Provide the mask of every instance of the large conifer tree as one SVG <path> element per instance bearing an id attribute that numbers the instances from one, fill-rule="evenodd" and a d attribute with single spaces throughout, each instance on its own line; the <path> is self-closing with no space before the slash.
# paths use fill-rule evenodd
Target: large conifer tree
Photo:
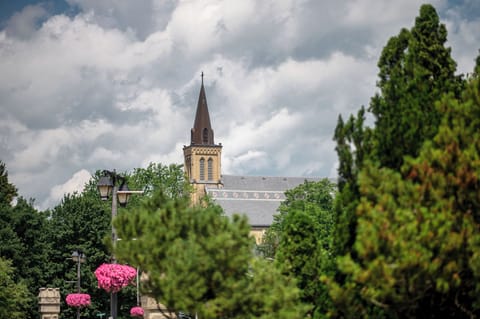
<path id="1" fill-rule="evenodd" d="M 380 90 L 371 100 L 369 109 L 375 120 L 375 125 L 372 129 L 364 127 L 365 113 L 362 107 L 357 117 L 352 116 L 345 124 L 340 117 L 337 126 L 334 138 L 337 143 L 336 149 L 339 157 L 339 194 L 336 206 L 337 212 L 336 235 L 336 250 L 338 254 L 343 254 L 350 250 L 356 233 L 356 219 L 354 211 L 359 199 L 359 193 L 357 183 L 358 174 L 366 161 L 370 161 L 381 167 L 386 167 L 398 170 L 401 166 L 405 155 L 416 156 L 424 141 L 433 138 L 437 131 L 442 114 L 435 107 L 434 102 L 440 99 L 443 94 L 451 92 L 458 97 L 463 84 L 461 77 L 455 75 L 456 62 L 450 56 L 450 48 L 446 48 L 447 34 L 445 26 L 440 23 L 436 10 L 430 5 L 422 5 L 414 25 L 410 30 L 402 29 L 399 35 L 391 38 L 383 50 L 378 64 L 380 71 L 377 85 Z"/>
<path id="2" fill-rule="evenodd" d="M 480 79 L 472 79 L 460 100 L 450 95 L 443 98 L 437 105 L 444 114 L 436 136 L 423 144 L 418 158 L 407 157 L 400 171 L 371 164 L 365 165 L 359 177 L 361 200 L 356 212 L 358 218 L 357 235 L 353 247 L 354 255 L 339 257 L 339 268 L 345 277 L 343 284 L 331 283 L 331 295 L 344 317 L 426 318 L 473 318 L 480 315 L 479 281 L 480 277 L 480 135 Z"/>

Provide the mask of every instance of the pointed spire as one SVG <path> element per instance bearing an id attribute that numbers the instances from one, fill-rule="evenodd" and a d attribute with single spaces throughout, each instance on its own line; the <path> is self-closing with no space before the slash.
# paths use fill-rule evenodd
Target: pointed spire
<path id="1" fill-rule="evenodd" d="M 191 144 L 204 145 L 214 145 L 214 136 L 210 120 L 208 108 L 204 86 L 203 81 L 203 77 L 204 75 L 202 71 L 201 76 L 201 87 L 197 107 L 195 119 L 193 128 L 191 130 Z"/>

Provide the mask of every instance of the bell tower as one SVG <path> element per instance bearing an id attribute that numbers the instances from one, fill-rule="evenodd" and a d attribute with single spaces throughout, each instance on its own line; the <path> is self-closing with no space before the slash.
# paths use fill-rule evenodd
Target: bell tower
<path id="1" fill-rule="evenodd" d="M 222 147 L 221 143 L 217 145 L 214 141 L 214 132 L 211 125 L 207 102 L 203 80 L 203 71 L 201 77 L 201 85 L 194 123 L 191 133 L 191 142 L 189 146 L 184 146 L 183 150 L 184 154 L 184 166 L 187 177 L 193 186 L 195 191 L 192 197 L 193 204 L 199 203 L 200 198 L 206 194 L 205 187 L 219 187 L 221 184 L 221 155 Z"/>

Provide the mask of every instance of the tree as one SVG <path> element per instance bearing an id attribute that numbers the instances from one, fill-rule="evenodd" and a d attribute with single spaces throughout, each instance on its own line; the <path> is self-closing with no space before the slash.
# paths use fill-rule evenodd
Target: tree
<path id="1" fill-rule="evenodd" d="M 237 216 L 230 220 L 224 216 L 220 206 L 191 206 L 186 198 L 170 198 L 161 190 L 154 196 L 143 201 L 140 207 L 130 209 L 128 214 L 119 215 L 115 222 L 119 236 L 126 239 L 118 243 L 114 254 L 121 260 L 140 267 L 148 274 L 148 280 L 142 284 L 144 291 L 172 310 L 195 313 L 201 318 L 251 318 L 255 317 L 270 318 L 299 318 L 303 309 L 297 303 L 298 292 L 292 283 L 281 277 L 267 280 L 269 284 L 276 280 L 292 291 L 285 295 L 282 287 L 274 286 L 279 295 L 267 295 L 255 301 L 251 292 L 257 288 L 261 291 L 269 289 L 263 286 L 251 287 L 255 284 L 259 284 L 258 279 L 269 275 L 257 268 L 255 263 L 251 264 L 252 257 L 253 239 L 249 237 L 249 228 L 246 218 Z"/>
<path id="2" fill-rule="evenodd" d="M 264 243 L 260 247 L 260 251 L 266 255 L 266 251 L 273 254 L 269 256 L 275 259 L 275 265 L 281 270 L 284 275 L 295 278 L 301 293 L 301 300 L 310 306 L 309 314 L 316 318 L 322 315 L 318 310 L 325 309 L 328 302 L 328 295 L 325 287 L 319 280 L 320 276 L 330 272 L 333 268 L 332 247 L 333 224 L 334 220 L 333 204 L 337 186 L 326 178 L 317 182 L 306 181 L 302 184 L 285 192 L 286 200 L 279 206 L 279 214 L 274 216 L 274 222 L 264 238 Z M 275 244 L 275 249 L 271 248 Z"/>
<path id="3" fill-rule="evenodd" d="M 346 277 L 345 284 L 331 283 L 331 294 L 345 317 L 370 317 L 374 314 L 390 318 L 435 318 L 439 317 L 472 318 L 480 314 L 479 282 L 480 266 L 480 159 L 480 79 L 472 79 L 468 85 L 461 99 L 456 99 L 452 94 L 443 98 L 437 106 L 444 116 L 435 138 L 425 143 L 421 149 L 418 157 L 407 157 L 400 172 L 389 168 L 381 168 L 371 163 L 366 164 L 359 177 L 359 184 L 361 192 L 361 203 L 357 208 L 358 222 L 357 237 L 353 247 L 356 254 L 356 260 L 347 254 L 339 260 L 339 268 Z"/>
<path id="4" fill-rule="evenodd" d="M 86 185 L 81 193 L 66 194 L 59 205 L 47 212 L 48 216 L 48 227 L 46 231 L 47 240 L 55 249 L 51 250 L 48 256 L 49 263 L 45 270 L 47 278 L 47 284 L 61 288 L 61 294 L 65 295 L 75 291 L 75 286 L 71 283 L 76 281 L 75 265 L 70 258 L 73 251 L 80 250 L 87 256 L 86 262 L 81 265 L 81 279 L 82 292 L 89 293 L 92 298 L 92 304 L 89 308 L 82 310 L 82 316 L 93 316 L 97 313 L 109 309 L 109 295 L 98 289 L 94 272 L 98 266 L 111 261 L 111 201 L 102 202 L 97 191 L 97 183 L 102 171 L 97 171 Z M 131 174 L 127 172 L 123 174 L 127 180 L 129 187 L 136 190 L 145 190 L 144 196 L 148 197 L 156 190 L 163 189 L 174 196 L 181 196 L 189 191 L 184 188 L 183 171 L 181 165 L 172 165 L 168 166 L 150 163 L 147 168 L 135 168 Z M 134 287 L 125 287 L 118 295 L 118 301 L 119 307 L 118 318 L 129 318 L 129 309 L 136 304 L 136 292 Z M 65 318 L 72 317 L 75 310 L 65 305 L 62 298 L 63 310 L 61 316 Z M 132 196 L 128 204 L 130 208 L 139 206 L 141 196 Z M 126 209 L 118 206 L 118 215 L 124 214 Z"/>
<path id="5" fill-rule="evenodd" d="M 4 318 L 21 319 L 26 318 L 29 300 L 29 293 L 25 284 L 16 282 L 14 280 L 14 270 L 11 265 L 11 262 L 3 258 L 0 258 L 0 317 Z"/>
<path id="6" fill-rule="evenodd" d="M 355 118 L 352 114 L 345 124 L 340 115 L 335 131 L 334 138 L 337 142 L 336 150 L 339 158 L 338 179 L 338 191 L 334 204 L 335 212 L 333 253 L 336 255 L 342 255 L 346 253 L 352 245 L 355 237 L 356 227 L 355 207 L 358 205 L 359 196 L 359 192 L 356 181 L 356 177 L 361 169 L 364 161 L 372 156 L 373 150 L 372 140 L 373 130 L 369 128 L 364 127 L 365 118 L 365 108 L 362 106 Z"/>
<path id="7" fill-rule="evenodd" d="M 48 240 L 55 248 L 50 252 L 48 273 L 49 277 L 48 284 L 59 288 L 62 296 L 76 291 L 75 283 L 77 279 L 76 265 L 71 259 L 72 251 L 80 251 L 86 255 L 86 261 L 81 266 L 81 282 L 82 292 L 91 294 L 92 305 L 88 308 L 81 311 L 84 316 L 93 315 L 99 311 L 103 312 L 110 307 L 108 297 L 103 291 L 98 289 L 94 271 L 99 265 L 110 260 L 110 252 L 104 242 L 111 232 L 111 214 L 107 203 L 102 202 L 98 197 L 95 187 L 95 176 L 87 185 L 83 193 L 66 194 L 59 205 L 49 212 L 49 223 Z M 77 310 L 67 306 L 63 297 L 61 318 L 72 318 Z M 132 295 L 129 302 L 134 303 L 134 296 Z"/>
<path id="8" fill-rule="evenodd" d="M 9 259 L 11 259 L 18 255 L 23 249 L 21 240 L 17 235 L 11 225 L 12 206 L 11 204 L 13 200 L 17 195 L 17 190 L 15 186 L 8 181 L 8 173 L 5 164 L 0 161 L 0 244 L 0 256 Z"/>
<path id="9" fill-rule="evenodd" d="M 364 112 L 362 107 L 357 118 L 352 117 L 345 125 L 340 117 L 334 138 L 337 143 L 336 149 L 339 157 L 339 195 L 337 203 L 336 250 L 340 255 L 349 251 L 355 237 L 356 221 L 354 209 L 358 203 L 359 195 L 357 181 L 358 175 L 367 160 L 375 163 L 380 166 L 399 170 L 403 163 L 404 156 L 417 156 L 423 142 L 432 138 L 437 132 L 442 114 L 435 108 L 434 103 L 444 94 L 451 92 L 458 98 L 463 85 L 463 79 L 455 74 L 456 63 L 451 57 L 449 48 L 445 47 L 447 32 L 445 26 L 439 22 L 439 18 L 433 6 L 423 4 L 411 30 L 402 29 L 398 36 L 391 38 L 383 50 L 378 64 L 380 71 L 377 85 L 380 90 L 371 100 L 369 110 L 376 121 L 373 129 L 363 129 Z"/>
<path id="10" fill-rule="evenodd" d="M 170 197 L 174 198 L 189 195 L 189 183 L 185 178 L 185 174 L 183 170 L 183 165 L 171 164 L 167 166 L 160 163 L 151 163 L 145 168 L 137 168 L 128 176 L 129 180 L 129 186 L 133 189 L 140 189 L 144 190 L 144 196 L 150 196 L 155 192 L 161 189 Z"/>
<path id="11" fill-rule="evenodd" d="M 45 215 L 37 211 L 33 206 L 33 200 L 28 201 L 21 197 L 17 197 L 17 190 L 15 186 L 8 181 L 8 174 L 4 163 L 0 162 L 0 256 L 11 261 L 11 273 L 15 281 L 21 281 L 28 289 L 28 294 L 25 296 L 29 305 L 26 309 L 28 310 L 23 315 L 24 318 L 34 318 L 38 317 L 37 309 L 36 305 L 37 299 L 38 288 L 45 284 L 45 273 L 44 268 L 48 261 L 47 254 L 49 248 L 44 239 L 44 235 Z M 16 198 L 16 202 L 13 206 L 13 198 Z"/>
<path id="12" fill-rule="evenodd" d="M 12 201 L 17 195 L 17 190 L 15 186 L 9 182 L 8 177 L 8 173 L 6 169 L 6 165 L 1 161 L 0 162 L 0 205 L 10 205 Z"/>
<path id="13" fill-rule="evenodd" d="M 475 65 L 473 73 L 474 78 L 475 77 L 479 77 L 480 75 L 480 51 L 479 49 L 479 54 L 476 59 L 475 61 Z"/>
<path id="14" fill-rule="evenodd" d="M 96 185 L 101 172 L 97 172 L 87 184 L 81 193 L 66 194 L 61 203 L 51 210 L 40 212 L 33 207 L 35 201 L 17 197 L 17 188 L 8 181 L 8 174 L 4 163 L 0 161 L 0 256 L 9 259 L 13 267 L 12 274 L 14 280 L 23 282 L 28 289 L 28 306 L 23 318 L 38 318 L 37 296 L 39 287 L 59 287 L 63 296 L 76 290 L 72 282 L 76 281 L 76 267 L 70 258 L 73 251 L 80 250 L 87 256 L 87 260 L 81 267 L 82 291 L 92 295 L 92 306 L 82 311 L 84 316 L 92 316 L 109 308 L 109 298 L 105 293 L 97 289 L 97 283 L 93 272 L 100 264 L 110 261 L 111 253 L 109 244 L 111 231 L 111 204 L 100 200 L 97 192 Z M 146 168 L 139 168 L 130 173 L 125 173 L 132 189 L 146 189 L 145 196 L 150 196 L 153 191 L 161 188 L 173 196 L 186 196 L 189 191 L 185 184 L 182 167 L 178 165 L 165 166 L 161 164 L 151 164 Z M 128 317 L 130 307 L 135 303 L 135 289 L 128 287 L 119 294 L 119 318 Z M 63 300 L 61 318 L 72 317 L 74 311 L 65 305 Z M 133 207 L 139 204 L 139 199 L 134 196 L 128 206 Z M 123 208 L 119 208 L 119 214 L 123 214 Z M 16 203 L 12 205 L 15 197 Z"/>

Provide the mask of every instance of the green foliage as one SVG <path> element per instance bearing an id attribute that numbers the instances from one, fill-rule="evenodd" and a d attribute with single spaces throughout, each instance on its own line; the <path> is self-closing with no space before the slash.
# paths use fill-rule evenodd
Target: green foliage
<path id="1" fill-rule="evenodd" d="M 12 278 L 16 281 L 21 281 L 28 289 L 27 297 L 28 308 L 21 318 L 38 318 L 37 296 L 40 287 L 59 287 L 62 297 L 62 308 L 61 319 L 74 317 L 76 311 L 65 305 L 65 296 L 69 293 L 76 291 L 76 265 L 70 258 L 73 251 L 80 250 L 87 256 L 87 261 L 81 265 L 81 281 L 82 291 L 92 295 L 92 306 L 82 310 L 82 316 L 92 317 L 99 312 L 109 312 L 109 295 L 98 289 L 94 271 L 101 263 L 109 262 L 111 257 L 110 246 L 104 244 L 111 239 L 111 202 L 102 202 L 99 198 L 96 187 L 100 172 L 95 174 L 81 193 L 66 194 L 61 203 L 51 210 L 39 213 L 33 206 L 33 202 L 17 196 L 16 187 L 8 181 L 8 176 L 5 165 L 0 161 L 0 257 L 10 259 L 13 267 Z M 130 174 L 126 174 L 131 189 L 141 189 L 146 191 L 144 196 L 150 196 L 153 191 L 161 188 L 173 196 L 188 196 L 189 189 L 185 184 L 182 167 L 178 165 L 165 166 L 160 164 L 151 164 L 146 168 L 139 168 Z M 136 291 L 132 286 L 119 292 L 119 318 L 129 318 L 129 308 L 136 304 Z M 138 196 L 133 196 L 129 206 L 134 207 L 139 204 Z M 119 207 L 119 214 L 123 214 L 123 209 Z M 16 205 L 12 204 L 16 197 Z"/>
<path id="2" fill-rule="evenodd" d="M 82 194 L 68 194 L 64 196 L 62 202 L 51 211 L 48 222 L 49 230 L 47 239 L 55 248 L 49 254 L 49 285 L 60 288 L 62 299 L 62 309 L 61 318 L 74 318 L 76 310 L 66 305 L 65 296 L 70 293 L 76 292 L 76 264 L 71 258 L 72 251 L 78 250 L 86 254 L 86 262 L 81 264 L 81 282 L 82 292 L 91 294 L 92 306 L 82 311 L 83 316 L 93 316 L 96 311 L 109 309 L 109 298 L 107 294 L 97 288 L 97 282 L 93 272 L 99 265 L 110 260 L 110 253 L 103 241 L 110 234 L 111 228 L 110 224 L 111 216 L 110 209 L 100 199 L 94 188 L 87 188 Z M 89 184 L 96 184 L 94 177 Z M 130 300 L 134 300 L 132 295 Z"/>
<path id="3" fill-rule="evenodd" d="M 274 318 L 278 315 L 285 318 L 287 314 L 300 313 L 295 302 L 295 289 L 286 296 L 280 294 L 283 290 L 278 286 L 279 295 L 268 295 L 259 300 L 253 300 L 250 292 L 256 289 L 262 290 L 271 289 L 261 286 L 252 287 L 252 284 L 262 284 L 257 282 L 258 277 L 269 275 L 254 268 L 253 281 L 248 274 L 252 257 L 253 239 L 248 236 L 250 230 L 246 218 L 235 216 L 231 221 L 225 217 L 219 206 L 191 206 L 185 198 L 171 199 L 161 191 L 152 197 L 145 200 L 140 207 L 129 210 L 128 214 L 122 214 L 114 221 L 120 237 L 125 238 L 116 247 L 115 254 L 119 259 L 140 267 L 148 274 L 148 280 L 142 283 L 142 289 L 170 309 L 190 313 L 197 313 L 200 318 L 251 318 L 254 310 L 258 316 Z M 284 305 L 293 306 L 287 312 Z M 280 277 L 275 279 L 288 283 Z"/>
<path id="4" fill-rule="evenodd" d="M 27 287 L 24 283 L 19 283 L 14 281 L 14 270 L 11 265 L 11 262 L 3 258 L 0 258 L 0 318 L 22 319 L 27 317 L 28 310 L 27 312 L 30 296 Z"/>
<path id="5" fill-rule="evenodd" d="M 423 142 L 432 138 L 437 132 L 442 114 L 435 107 L 434 102 L 440 99 L 443 94 L 450 92 L 458 97 L 464 83 L 462 78 L 454 74 L 456 65 L 450 54 L 450 48 L 445 47 L 447 32 L 445 26 L 439 22 L 439 18 L 433 6 L 423 4 L 411 30 L 402 29 L 398 36 L 392 37 L 384 48 L 379 61 L 379 80 L 377 85 L 380 90 L 371 100 L 369 109 L 375 120 L 375 127 L 371 129 L 363 128 L 365 115 L 362 107 L 356 119 L 352 116 L 346 124 L 340 118 L 335 132 L 336 148 L 339 158 L 339 186 L 340 194 L 336 205 L 337 211 L 336 250 L 338 254 L 344 254 L 351 249 L 356 233 L 356 217 L 354 211 L 359 202 L 357 178 L 366 161 L 372 161 L 383 167 L 399 170 L 403 162 L 404 156 L 417 156 Z"/>
<path id="6" fill-rule="evenodd" d="M 357 209 L 358 219 L 357 237 L 354 245 L 355 259 L 348 255 L 339 259 L 339 269 L 347 276 L 345 285 L 330 283 L 332 296 L 343 311 L 344 316 L 355 313 L 357 317 L 372 317 L 372 311 L 390 318 L 434 318 L 442 316 L 454 318 L 469 318 L 480 315 L 479 281 L 480 271 L 480 214 L 480 178 L 480 80 L 469 83 L 460 101 L 451 96 L 443 98 L 437 108 L 445 114 L 435 139 L 424 144 L 417 158 L 407 158 L 401 172 L 367 163 L 359 178 L 361 202 Z"/>
<path id="7" fill-rule="evenodd" d="M 8 172 L 7 172 L 5 164 L 1 161 L 0 162 L 0 207 L 6 205 L 10 205 L 13 199 L 13 198 L 17 196 L 17 190 L 15 186 L 8 181 Z"/>
<path id="8" fill-rule="evenodd" d="M 29 290 L 26 296 L 28 304 L 27 311 L 23 314 L 22 318 L 34 318 L 38 317 L 36 303 L 36 296 L 40 287 L 46 283 L 44 267 L 48 261 L 47 254 L 49 247 L 44 240 L 44 234 L 45 216 L 33 208 L 33 201 L 27 201 L 22 197 L 16 198 L 16 204 L 13 206 L 13 200 L 17 195 L 16 187 L 8 181 L 8 176 L 5 165 L 0 162 L 0 256 L 5 259 L 8 259 L 13 267 L 11 271 L 14 280 L 22 282 Z"/>
<path id="9" fill-rule="evenodd" d="M 473 74 L 474 77 L 480 77 L 480 51 L 479 49 L 479 54 L 476 59 L 475 62 L 475 64 Z"/>
<path id="10" fill-rule="evenodd" d="M 97 182 L 101 174 L 99 170 L 86 185 L 82 193 L 69 194 L 65 195 L 61 203 L 49 212 L 48 233 L 47 241 L 55 247 L 49 255 L 50 265 L 46 271 L 49 275 L 47 283 L 56 287 L 60 287 L 62 296 L 75 291 L 75 285 L 66 281 L 76 281 L 75 265 L 69 258 L 74 250 L 81 250 L 87 257 L 86 262 L 81 265 L 82 291 L 90 294 L 92 298 L 92 305 L 82 311 L 82 316 L 94 316 L 99 312 L 109 313 L 110 305 L 109 294 L 97 288 L 97 281 L 93 273 L 99 265 L 111 262 L 111 230 L 111 201 L 102 202 L 99 197 L 97 189 Z M 178 165 L 167 166 L 160 164 L 151 164 L 146 168 L 137 168 L 131 173 L 125 173 L 129 188 L 133 190 L 145 190 L 144 196 L 132 195 L 128 204 L 128 208 L 139 207 L 141 198 L 150 196 L 155 190 L 162 189 L 170 194 L 178 196 L 189 193 L 184 184 L 182 167 Z M 127 287 L 118 293 L 118 318 L 129 318 L 129 309 L 136 304 L 136 292 L 134 287 Z M 74 316 L 75 310 L 65 305 L 63 297 L 62 302 L 62 318 L 69 318 Z M 118 215 L 123 215 L 127 210 L 118 206 Z"/>
<path id="11" fill-rule="evenodd" d="M 475 308 L 473 269 L 468 269 L 468 251 L 464 233 L 477 237 L 467 229 L 478 227 L 468 224 L 465 214 L 453 211 L 452 202 L 470 191 L 465 187 L 461 193 L 449 193 L 448 189 L 458 182 L 459 175 L 469 171 L 473 164 L 463 161 L 464 171 L 452 163 L 460 158 L 445 163 L 449 156 L 461 156 L 439 140 L 447 130 L 460 124 L 460 109 L 475 100 L 475 90 L 469 87 L 470 97 L 457 102 L 466 83 L 461 77 L 454 74 L 456 65 L 450 54 L 450 48 L 446 48 L 447 32 L 432 5 L 422 5 L 414 26 L 410 30 L 402 29 L 398 36 L 392 37 L 384 48 L 379 61 L 379 92 L 371 100 L 369 110 L 375 119 L 375 127 L 364 128 L 365 113 L 362 107 L 356 118 L 352 116 L 345 124 L 340 116 L 335 133 L 336 148 L 339 158 L 339 193 L 335 202 L 336 215 L 334 245 L 339 267 L 334 276 L 324 277 L 336 306 L 329 311 L 329 316 L 376 318 L 435 317 L 443 314 L 450 317 L 465 316 Z M 432 165 L 441 165 L 437 176 L 420 176 L 430 170 Z M 469 160 L 475 161 L 477 150 L 471 150 Z M 460 131 L 454 131 L 450 137 L 457 136 L 461 136 Z M 475 131 L 470 130 L 473 144 Z M 470 131 L 461 123 L 461 130 Z M 435 104 L 443 97 L 440 107 Z"/>
<path id="12" fill-rule="evenodd" d="M 243 293 L 248 299 L 245 310 L 246 316 L 238 313 L 237 318 L 285 319 L 300 318 L 304 318 L 310 307 L 299 302 L 300 291 L 296 286 L 295 281 L 291 278 L 283 276 L 279 268 L 270 262 L 262 258 L 257 258 L 252 261 L 249 274 L 250 280 L 247 289 Z"/>
<path id="13" fill-rule="evenodd" d="M 279 214 L 274 217 L 274 221 L 272 228 L 280 231 L 284 228 L 286 224 L 284 220 L 290 211 L 294 210 L 309 211 L 316 210 L 319 214 L 322 212 L 331 212 L 334 195 L 336 191 L 336 185 L 332 182 L 325 178 L 317 182 L 307 181 L 290 190 L 285 191 L 285 195 L 286 199 L 281 204 L 278 210 Z M 324 217 L 319 219 L 324 220 Z"/>
<path id="14" fill-rule="evenodd" d="M 320 282 L 320 277 L 330 273 L 334 265 L 331 251 L 332 247 L 333 224 L 334 220 L 333 209 L 333 201 L 336 191 L 336 185 L 327 179 L 316 182 L 306 181 L 293 189 L 286 192 L 286 200 L 279 206 L 279 214 L 275 216 L 273 225 L 266 233 L 263 244 L 260 248 L 266 257 L 269 252 L 275 259 L 275 264 L 285 275 L 296 279 L 297 286 L 300 290 L 302 301 L 310 306 L 309 314 L 315 318 L 323 317 L 320 309 L 326 309 L 329 299 L 325 286 Z"/>
<path id="15" fill-rule="evenodd" d="M 416 18 L 414 27 L 409 31 L 403 29 L 397 37 L 391 38 L 383 50 L 378 64 L 380 69 L 378 86 L 381 92 L 373 98 L 370 105 L 370 110 L 375 117 L 375 138 L 376 158 L 382 166 L 399 169 L 405 155 L 416 156 L 423 142 L 436 134 L 441 115 L 433 104 L 445 93 L 452 92 L 458 97 L 461 87 L 460 78 L 454 75 L 456 64 L 450 55 L 451 49 L 444 46 L 447 40 L 447 32 L 445 26 L 439 22 L 439 18 L 432 5 L 422 5 L 420 9 L 420 15 Z"/>
<path id="16" fill-rule="evenodd" d="M 166 195 L 173 198 L 187 196 L 189 195 L 190 186 L 184 175 L 183 165 L 172 164 L 168 166 L 157 163 L 150 163 L 147 168 L 137 168 L 133 170 L 133 173 L 128 176 L 128 184 L 131 189 L 139 189 L 144 190 L 144 196 L 150 196 L 161 188 Z"/>
<path id="17" fill-rule="evenodd" d="M 338 180 L 338 188 L 340 191 L 335 198 L 334 206 L 336 211 L 335 218 L 334 251 L 335 255 L 343 255 L 352 245 L 355 237 L 356 225 L 356 218 L 354 210 L 358 203 L 359 193 L 356 181 L 356 177 L 362 166 L 364 160 L 368 159 L 373 154 L 372 135 L 372 130 L 363 126 L 366 119 L 364 106 L 360 108 L 356 118 L 352 115 L 345 124 L 341 116 L 339 118 L 334 137 L 337 143 L 336 150 L 339 157 Z"/>

